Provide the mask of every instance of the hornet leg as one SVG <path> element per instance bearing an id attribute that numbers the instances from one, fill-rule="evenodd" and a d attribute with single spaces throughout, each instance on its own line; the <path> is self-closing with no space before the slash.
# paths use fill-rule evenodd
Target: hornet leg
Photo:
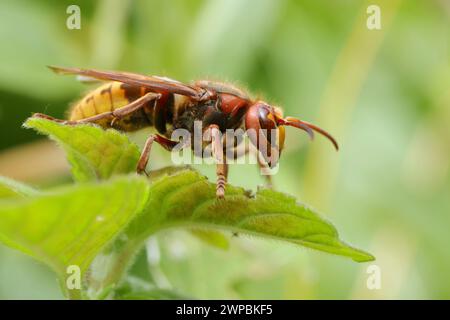
<path id="1" fill-rule="evenodd" d="M 144 147 L 137 165 L 136 171 L 140 174 L 143 172 L 147 174 L 145 170 L 146 167 L 148 162 L 153 142 L 157 142 L 159 144 L 165 149 L 169 151 L 173 151 L 172 150 L 178 143 L 178 142 L 170 140 L 164 137 L 157 134 L 151 134 L 147 139 L 145 143 Z"/>
<path id="2" fill-rule="evenodd" d="M 212 147 L 212 151 L 213 155 L 216 160 L 216 174 L 217 178 L 216 183 L 216 198 L 220 199 L 224 198 L 227 181 L 228 173 L 228 165 L 226 162 L 226 156 L 224 156 L 223 146 L 221 139 L 221 134 L 218 126 L 214 124 L 208 127 L 207 130 L 209 130 L 211 139 Z"/>
<path id="3" fill-rule="evenodd" d="M 95 122 L 107 118 L 113 118 L 111 125 L 113 127 L 114 122 L 132 113 L 141 108 L 148 102 L 153 100 L 154 101 L 158 100 L 161 96 L 161 94 L 153 93 L 147 93 L 145 95 L 122 107 L 112 111 L 103 113 L 89 117 L 84 119 L 76 120 L 65 120 L 57 119 L 47 115 L 41 113 L 37 113 L 33 114 L 33 117 L 42 118 L 65 124 L 69 125 L 73 125 L 89 123 Z"/>
<path id="4" fill-rule="evenodd" d="M 229 168 L 228 164 L 224 162 L 225 163 L 218 163 L 216 166 L 216 173 L 217 177 L 216 186 L 216 197 L 220 199 L 224 198 L 227 181 L 228 175 L 228 168 Z"/>

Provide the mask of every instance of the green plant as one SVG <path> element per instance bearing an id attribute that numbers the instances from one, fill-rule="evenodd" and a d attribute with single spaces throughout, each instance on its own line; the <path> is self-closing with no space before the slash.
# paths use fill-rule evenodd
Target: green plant
<path id="1" fill-rule="evenodd" d="M 215 196 L 215 185 L 197 172 L 187 168 L 168 168 L 153 172 L 149 179 L 135 174 L 134 170 L 140 150 L 124 135 L 114 130 L 104 130 L 92 125 L 67 126 L 43 119 L 29 118 L 24 125 L 50 136 L 64 149 L 71 165 L 75 184 L 41 191 L 5 178 L 0 179 L 0 239 L 4 244 L 28 254 L 51 267 L 58 274 L 62 289 L 67 297 L 74 299 L 131 298 L 169 298 L 178 297 L 177 293 L 151 287 L 126 276 L 126 271 L 147 238 L 162 229 L 180 227 L 197 228 L 196 234 L 199 238 L 223 248 L 227 246 L 227 238 L 218 230 L 223 230 L 282 240 L 327 252 L 348 257 L 359 262 L 374 260 L 373 256 L 346 244 L 339 239 L 336 229 L 313 210 L 285 194 L 268 189 L 261 189 L 254 195 L 241 188 L 228 186 L 226 199 L 218 200 Z M 68 271 L 70 266 L 77 266 L 81 272 L 82 280 L 81 288 L 69 288 L 66 284 L 72 274 Z"/>

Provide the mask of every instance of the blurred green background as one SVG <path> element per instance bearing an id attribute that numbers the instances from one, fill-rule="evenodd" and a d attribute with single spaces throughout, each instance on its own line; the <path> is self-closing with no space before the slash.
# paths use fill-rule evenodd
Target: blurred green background
<path id="1" fill-rule="evenodd" d="M 150 239 L 131 272 L 145 276 L 161 287 L 174 288 L 188 296 L 197 298 L 346 299 L 437 299 L 450 298 L 450 185 L 449 181 L 450 147 L 450 0 L 373 0 L 368 2 L 355 0 L 248 0 L 144 1 L 108 0 L 98 1 L 2 0 L 0 6 L 0 174 L 41 186 L 70 181 L 65 161 L 55 148 L 33 132 L 21 128 L 21 123 L 33 112 L 42 112 L 62 118 L 68 104 L 89 89 L 72 78 L 53 75 L 45 66 L 54 65 L 104 68 L 167 76 L 184 81 L 207 78 L 231 81 L 283 107 L 286 114 L 313 122 L 332 132 L 340 142 L 341 151 L 337 154 L 325 139 L 317 138 L 313 144 L 299 131 L 287 129 L 287 148 L 282 157 L 279 173 L 274 177 L 275 187 L 317 208 L 335 224 L 344 239 L 374 254 L 378 258 L 374 263 L 364 264 L 278 242 L 230 235 L 231 249 L 222 251 L 200 242 L 185 231 L 174 230 Z M 0 246 L 0 299 L 62 299 L 55 275 L 44 266 L 19 253 Z M 231 166 L 230 183 L 253 189 L 264 182 L 252 166 Z M 67 8 L 72 3 L 81 7 L 81 30 L 66 29 Z M 368 30 L 366 9 L 372 3 L 381 7 L 381 30 Z M 380 266 L 382 279 L 380 290 L 367 289 L 367 267 L 372 264 Z M 154 167 L 170 165 L 170 157 L 159 149 L 155 154 Z M 201 165 L 198 169 L 212 177 L 213 168 Z M 143 134 L 132 137 L 141 144 Z"/>

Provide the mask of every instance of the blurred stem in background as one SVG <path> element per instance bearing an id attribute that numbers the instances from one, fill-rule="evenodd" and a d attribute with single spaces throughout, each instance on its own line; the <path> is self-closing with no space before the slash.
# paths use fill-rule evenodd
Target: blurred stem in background
<path id="1" fill-rule="evenodd" d="M 110 69 L 116 67 L 123 53 L 126 42 L 125 38 L 127 19 L 129 14 L 130 2 L 129 0 L 103 0 L 98 2 L 93 24 L 91 35 L 91 43 L 92 47 L 90 64 L 96 68 Z"/>
<path id="2" fill-rule="evenodd" d="M 331 132 L 341 143 L 341 153 L 345 151 L 344 137 L 351 120 L 352 116 L 359 94 L 383 40 L 397 11 L 402 0 L 388 0 L 376 2 L 381 6 L 381 30 L 370 30 L 365 26 L 368 15 L 366 11 L 368 6 L 374 2 L 370 0 L 361 5 L 361 10 L 355 22 L 353 29 L 337 59 L 336 63 L 326 86 L 320 103 L 319 112 L 316 122 Z M 302 196 L 305 202 L 310 204 L 322 211 L 329 212 L 328 207 L 335 187 L 339 169 L 338 159 L 333 161 L 334 155 L 330 156 L 330 149 L 328 145 L 315 143 L 311 144 L 306 163 L 306 168 L 304 178 L 304 188 Z M 382 129 L 382 123 L 379 128 Z"/>

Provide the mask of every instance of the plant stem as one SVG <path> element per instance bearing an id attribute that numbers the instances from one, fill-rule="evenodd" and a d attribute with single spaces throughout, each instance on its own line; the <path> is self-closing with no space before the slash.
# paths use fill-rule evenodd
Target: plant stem
<path id="1" fill-rule="evenodd" d="M 104 253 L 98 256 L 91 265 L 91 273 L 87 280 L 88 284 L 88 296 L 93 299 L 102 299 L 108 297 L 111 290 L 115 288 L 119 284 L 128 268 L 132 263 L 134 257 L 141 247 L 143 240 L 139 239 L 127 240 L 121 240 L 119 239 Z"/>

